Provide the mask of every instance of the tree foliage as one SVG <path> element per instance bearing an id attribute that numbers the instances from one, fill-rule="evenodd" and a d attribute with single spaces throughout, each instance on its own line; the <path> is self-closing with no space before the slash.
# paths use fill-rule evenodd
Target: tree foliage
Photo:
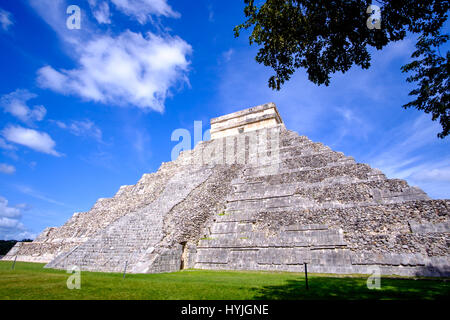
<path id="1" fill-rule="evenodd" d="M 370 66 L 371 58 L 367 48 L 372 47 L 380 50 L 390 43 L 404 39 L 407 32 L 420 34 L 413 57 L 423 59 L 416 60 L 402 68 L 402 72 L 416 72 L 406 81 L 419 83 L 419 88 L 414 90 L 409 94 L 418 96 L 415 100 L 405 105 L 405 108 L 412 107 L 432 113 L 433 120 L 440 119 L 443 130 L 438 136 L 442 138 L 448 134 L 449 122 L 448 93 L 448 51 L 447 58 L 440 57 L 435 48 L 445 43 L 448 39 L 448 35 L 441 35 L 440 31 L 448 17 L 449 1 L 427 0 L 420 1 L 412 0 L 380 1 L 374 4 L 381 6 L 381 29 L 369 29 L 366 23 L 369 16 L 367 9 L 373 1 L 337 0 L 308 1 L 304 0 L 268 0 L 255 4 L 255 0 L 244 0 L 246 5 L 244 9 L 246 21 L 235 27 L 235 37 L 239 36 L 242 29 L 253 28 L 249 37 L 250 44 L 256 43 L 260 47 L 256 56 L 256 61 L 272 68 L 276 74 L 269 78 L 269 87 L 278 91 L 298 68 L 304 68 L 308 75 L 309 80 L 318 85 L 329 85 L 332 74 L 339 71 L 344 73 L 355 65 L 367 70 Z"/>
<path id="2" fill-rule="evenodd" d="M 10 250 L 18 241 L 16 240 L 0 240 L 0 255 L 6 255 Z M 24 239 L 20 242 L 31 242 L 34 240 L 28 239 Z"/>
<path id="3" fill-rule="evenodd" d="M 417 96 L 416 99 L 404 105 L 405 108 L 414 107 L 427 113 L 432 113 L 432 120 L 439 120 L 443 130 L 437 136 L 443 138 L 449 134 L 450 128 L 449 88 L 450 60 L 450 53 L 448 50 L 445 58 L 440 55 L 435 48 L 448 41 L 449 35 L 442 35 L 431 39 L 421 36 L 416 45 L 416 50 L 411 56 L 417 58 L 422 57 L 422 59 L 418 59 L 402 67 L 402 72 L 414 72 L 414 74 L 407 78 L 407 82 L 418 82 L 419 87 L 410 92 L 410 96 Z"/>

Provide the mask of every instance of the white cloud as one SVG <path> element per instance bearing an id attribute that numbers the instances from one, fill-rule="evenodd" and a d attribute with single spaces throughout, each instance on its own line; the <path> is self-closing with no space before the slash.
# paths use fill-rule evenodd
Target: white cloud
<path id="1" fill-rule="evenodd" d="M 0 147 L 1 149 L 10 150 L 15 150 L 15 147 L 14 146 L 7 143 L 4 139 L 0 137 Z"/>
<path id="2" fill-rule="evenodd" d="M 20 126 L 10 126 L 2 130 L 2 134 L 6 140 L 21 145 L 28 147 L 36 151 L 56 156 L 61 156 L 61 154 L 54 150 L 55 144 L 54 140 L 46 133 L 37 131 L 32 129 L 24 128 Z"/>
<path id="3" fill-rule="evenodd" d="M 67 90 L 64 85 L 68 80 L 68 77 L 49 66 L 46 66 L 39 69 L 38 73 L 39 77 L 38 78 L 38 82 L 40 82 L 41 86 L 46 88 L 50 88 L 56 91 L 62 92 L 66 90 Z"/>
<path id="4" fill-rule="evenodd" d="M 24 227 L 22 223 L 15 219 L 6 218 L 4 217 L 0 217 L 0 228 L 22 228 Z"/>
<path id="5" fill-rule="evenodd" d="M 55 32 L 64 41 L 63 45 L 66 53 L 73 57 L 77 55 L 81 47 L 97 32 L 96 25 L 87 13 L 88 10 L 81 10 L 81 30 L 71 30 L 66 27 L 66 23 L 69 16 L 66 12 L 69 5 L 75 5 L 74 1 L 66 0 L 28 0 L 27 2 L 33 11 L 37 13 Z"/>
<path id="6" fill-rule="evenodd" d="M 222 57 L 225 62 L 229 62 L 230 61 L 232 56 L 234 52 L 234 50 L 230 48 L 230 49 L 222 53 Z"/>
<path id="7" fill-rule="evenodd" d="M 114 34 L 110 28 L 107 33 L 92 21 L 108 23 L 113 17 L 111 9 L 115 8 L 145 24 L 154 16 L 176 17 L 180 16 L 163 0 L 89 0 L 93 17 L 82 10 L 82 32 L 70 30 L 64 27 L 67 17 L 65 13 L 69 0 L 29 0 L 29 4 L 58 35 L 61 39 L 67 54 L 73 58 L 77 67 L 68 71 L 51 65 L 44 66 L 37 71 L 37 83 L 43 88 L 47 88 L 63 94 L 77 95 L 85 100 L 103 103 L 111 105 L 132 106 L 163 112 L 165 101 L 179 85 L 189 84 L 188 79 L 189 64 L 188 57 L 192 51 L 191 46 L 179 37 L 167 35 L 158 25 L 159 32 L 142 34 L 127 30 L 119 34 Z"/>
<path id="8" fill-rule="evenodd" d="M 450 169 L 448 159 L 448 141 L 439 139 L 435 136 L 440 129 L 438 122 L 431 122 L 430 116 L 422 114 L 411 121 L 406 121 L 402 124 L 391 129 L 379 135 L 379 144 L 372 147 L 373 152 L 367 156 L 371 165 L 382 170 L 388 177 L 393 178 L 405 179 L 410 184 L 419 186 L 433 198 L 448 198 L 450 195 L 449 191 L 450 179 Z"/>
<path id="9" fill-rule="evenodd" d="M 372 163 L 383 170 L 390 176 L 400 178 L 405 178 L 409 176 L 416 170 L 412 170 L 413 166 L 423 160 L 423 154 L 419 151 L 426 146 L 443 142 L 436 138 L 436 134 L 440 126 L 435 122 L 430 122 L 430 117 L 424 114 L 422 114 L 412 121 L 407 121 L 401 125 L 397 126 L 380 136 L 380 144 L 373 147 L 373 159 Z M 436 163 L 435 158 L 432 162 Z"/>
<path id="10" fill-rule="evenodd" d="M 12 239 L 22 241 L 20 240 L 29 239 L 34 240 L 37 236 L 37 234 L 32 232 L 26 231 L 22 231 L 24 232 L 19 232 L 14 234 L 10 234 L 7 238 L 6 236 L 5 239 Z"/>
<path id="11" fill-rule="evenodd" d="M 112 3 L 117 10 L 136 20 L 141 24 L 144 24 L 148 22 L 152 22 L 152 16 L 160 16 L 176 18 L 180 17 L 179 13 L 174 11 L 167 2 L 167 0 L 97 0 L 88 0 L 89 3 L 94 16 L 99 23 L 111 23 L 110 16 L 110 7 L 109 3 Z"/>
<path id="12" fill-rule="evenodd" d="M 413 173 L 411 176 L 412 179 L 419 181 L 437 181 L 450 182 L 450 167 L 446 166 L 448 167 L 429 169 L 425 169 L 418 172 Z"/>
<path id="13" fill-rule="evenodd" d="M 28 186 L 24 185 L 17 185 L 16 187 L 18 191 L 22 193 L 32 197 L 49 203 L 54 204 L 72 209 L 72 207 L 66 204 L 51 198 L 41 192 L 34 189 Z"/>
<path id="14" fill-rule="evenodd" d="M 13 24 L 12 15 L 11 13 L 0 8 L 0 25 L 1 27 L 4 31 L 8 31 L 9 29 Z"/>
<path id="15" fill-rule="evenodd" d="M 8 206 L 8 200 L 3 197 L 0 196 L 0 218 L 16 218 L 20 217 L 20 210 L 17 208 Z"/>
<path id="16" fill-rule="evenodd" d="M 189 63 L 186 57 L 192 51 L 191 46 L 180 38 L 167 36 L 164 38 L 149 32 L 146 37 L 130 31 L 126 31 L 117 37 L 105 36 L 98 37 L 86 44 L 79 59 L 79 69 L 57 71 L 51 66 L 42 67 L 38 72 L 38 82 L 41 87 L 51 89 L 66 94 L 76 94 L 88 100 L 118 105 L 131 105 L 143 108 L 147 108 L 162 112 L 166 97 L 170 95 L 169 89 L 178 83 L 188 81 L 186 74 L 188 70 Z"/>
<path id="17" fill-rule="evenodd" d="M 341 106 L 333 108 L 331 106 L 329 112 L 333 117 L 333 121 L 336 123 L 335 128 L 333 143 L 332 145 L 338 145 L 347 137 L 361 138 L 367 140 L 369 134 L 373 129 L 371 124 L 369 120 L 365 119 L 361 110 L 355 109 L 348 107 Z"/>
<path id="18" fill-rule="evenodd" d="M 210 3 L 207 8 L 208 10 L 208 18 L 209 22 L 214 22 L 215 18 L 214 20 L 214 12 L 213 7 Z"/>
<path id="19" fill-rule="evenodd" d="M 18 204 L 14 207 L 20 210 L 25 211 L 29 210 L 33 207 L 30 205 L 25 203 L 22 203 Z"/>
<path id="20" fill-rule="evenodd" d="M 11 114 L 26 123 L 31 123 L 34 121 L 41 121 L 45 117 L 46 113 L 46 108 L 41 105 L 35 105 L 32 109 L 27 105 L 27 101 L 38 96 L 32 93 L 31 94 L 28 90 L 18 89 L 15 91 L 5 95 L 0 98 L 0 105 L 4 111 Z"/>
<path id="21" fill-rule="evenodd" d="M 136 160 L 137 160 L 142 164 L 147 164 L 149 163 L 149 159 L 151 156 L 151 151 L 148 147 L 150 144 L 150 136 L 147 131 L 148 130 L 143 129 L 139 129 L 134 132 L 134 136 L 132 139 L 133 143 L 132 145 L 136 153 Z"/>
<path id="22" fill-rule="evenodd" d="M 9 174 L 13 174 L 15 172 L 15 168 L 14 166 L 2 163 L 0 163 L 0 173 Z"/>
<path id="23" fill-rule="evenodd" d="M 110 15 L 111 17 L 110 8 L 108 2 L 104 1 L 92 0 L 88 0 L 90 6 L 93 14 L 98 23 L 103 24 L 111 24 L 111 22 Z"/>
<path id="24" fill-rule="evenodd" d="M 25 238 L 34 238 L 36 234 L 30 233 L 21 221 L 21 212 L 22 204 L 14 207 L 9 206 L 8 200 L 0 196 L 0 239 L 16 239 L 21 240 Z"/>
<path id="25" fill-rule="evenodd" d="M 144 24 L 151 21 L 151 15 L 170 17 L 174 17 L 175 18 L 180 16 L 180 14 L 176 12 L 168 5 L 167 0 L 111 0 L 118 10 L 136 19 L 139 23 Z"/>
<path id="26" fill-rule="evenodd" d="M 60 121 L 55 121 L 56 125 L 62 129 L 68 130 L 68 131 L 77 136 L 87 137 L 91 137 L 100 142 L 102 141 L 102 133 L 101 129 L 96 126 L 95 123 L 90 120 L 84 120 L 82 121 L 74 121 L 67 123 Z"/>

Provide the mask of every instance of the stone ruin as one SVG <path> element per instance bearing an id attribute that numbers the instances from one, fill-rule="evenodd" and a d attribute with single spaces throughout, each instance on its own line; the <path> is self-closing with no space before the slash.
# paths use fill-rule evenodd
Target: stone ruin
<path id="1" fill-rule="evenodd" d="M 120 272 L 141 273 L 171 272 L 186 268 L 228 270 L 265 270 L 302 272 L 307 262 L 309 272 L 344 274 L 368 274 L 374 266 L 384 275 L 427 276 L 450 276 L 449 244 L 450 220 L 450 200 L 432 200 L 419 188 L 409 186 L 405 180 L 389 179 L 380 171 L 333 150 L 285 128 L 275 104 L 268 103 L 211 120 L 211 140 L 198 143 L 194 149 L 181 152 L 176 160 L 162 164 L 157 172 L 143 175 L 136 185 L 122 186 L 114 197 L 98 200 L 88 212 L 76 213 L 61 227 L 46 228 L 32 243 L 18 243 L 3 259 L 46 263 L 48 268 L 66 269 L 75 266 L 91 271 Z"/>

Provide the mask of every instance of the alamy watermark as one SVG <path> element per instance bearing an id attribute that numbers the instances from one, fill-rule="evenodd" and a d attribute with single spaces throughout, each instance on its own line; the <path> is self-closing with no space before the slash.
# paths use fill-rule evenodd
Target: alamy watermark
<path id="1" fill-rule="evenodd" d="M 366 22 L 367 27 L 371 30 L 374 29 L 381 29 L 381 8 L 375 5 L 369 5 L 365 13 L 370 14 Z"/>
<path id="2" fill-rule="evenodd" d="M 379 267 L 375 266 L 372 266 L 367 268 L 368 274 L 370 274 L 369 278 L 367 280 L 367 288 L 370 290 L 377 289 L 377 290 L 381 289 L 381 271 Z"/>
<path id="3" fill-rule="evenodd" d="M 172 148 L 171 157 L 172 161 L 176 160 L 182 152 L 184 163 L 196 166 L 231 165 L 238 164 L 259 167 L 266 174 L 278 172 L 280 164 L 280 127 L 271 127 L 217 138 L 210 140 L 210 130 L 202 132 L 202 121 L 194 121 L 194 138 L 192 141 L 192 136 L 189 130 L 182 128 L 177 129 L 172 132 L 171 141 L 180 141 Z M 190 152 L 186 152 L 192 149 L 199 141 L 202 144 L 196 146 L 194 150 Z"/>
<path id="4" fill-rule="evenodd" d="M 67 7 L 66 13 L 71 16 L 69 16 L 66 21 L 66 25 L 68 29 L 72 30 L 77 29 L 81 29 L 81 10 L 79 6 L 75 5 L 71 5 Z"/>
<path id="5" fill-rule="evenodd" d="M 69 16 L 66 21 L 66 25 L 68 29 L 73 30 L 77 30 L 81 29 L 81 10 L 79 6 L 75 5 L 69 5 L 66 12 Z M 369 5 L 366 10 L 366 13 L 370 15 L 366 22 L 367 27 L 371 30 L 376 29 L 381 29 L 381 10 L 379 6 L 375 5 Z"/>
<path id="6" fill-rule="evenodd" d="M 72 266 L 67 269 L 67 273 L 71 274 L 67 280 L 66 284 L 68 289 L 70 290 L 77 289 L 81 289 L 81 269 L 77 266 Z"/>

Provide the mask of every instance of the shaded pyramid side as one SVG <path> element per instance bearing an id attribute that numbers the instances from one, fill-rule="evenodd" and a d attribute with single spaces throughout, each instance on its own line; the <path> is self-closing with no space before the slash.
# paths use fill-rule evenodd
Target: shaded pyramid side
<path id="1" fill-rule="evenodd" d="M 266 167 L 272 164 L 248 167 L 243 171 L 243 175 L 232 181 L 233 193 L 228 197 L 226 208 L 205 231 L 206 236 L 196 244 L 192 267 L 208 269 L 226 269 L 303 271 L 305 261 L 309 263 L 311 272 L 340 273 L 370 273 L 368 267 L 379 267 L 382 274 L 419 275 L 441 276 L 450 274 L 450 264 L 448 247 L 450 226 L 448 218 L 450 207 L 450 200 L 432 200 L 419 188 L 411 187 L 403 180 L 386 178 L 382 172 L 367 165 L 357 163 L 351 158 L 290 131 L 281 131 L 280 158 L 277 172 L 267 173 Z"/>

